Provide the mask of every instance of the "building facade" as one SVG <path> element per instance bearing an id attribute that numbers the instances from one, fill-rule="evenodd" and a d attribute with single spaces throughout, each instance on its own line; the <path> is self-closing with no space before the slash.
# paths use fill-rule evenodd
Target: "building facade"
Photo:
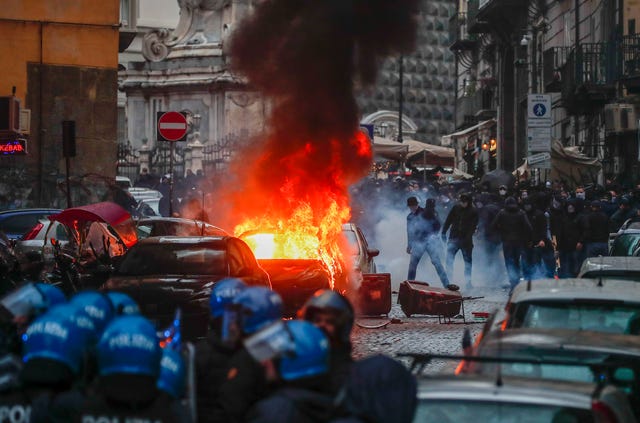
<path id="1" fill-rule="evenodd" d="M 5 0 L 0 11 L 0 26 L 4 40 L 0 47 L 0 52 L 5 59 L 0 85 L 0 96 L 10 96 L 14 90 L 22 111 L 21 135 L 26 139 L 27 155 L 3 155 L 0 159 L 0 195 L 4 206 L 46 205 L 55 204 L 61 192 L 59 183 L 65 174 L 62 138 L 62 121 L 75 121 L 75 156 L 69 160 L 72 174 L 97 173 L 113 177 L 116 146 L 117 57 L 119 37 L 119 3 L 115 0 L 87 0 L 80 3 L 57 0 Z"/>
<path id="2" fill-rule="evenodd" d="M 400 100 L 400 88 L 402 88 L 402 103 L 403 133 L 406 137 L 438 145 L 442 136 L 451 132 L 454 128 L 455 97 L 454 92 L 455 79 L 454 55 L 449 49 L 449 19 L 456 9 L 455 2 L 451 0 L 422 0 L 420 4 L 416 49 L 412 54 L 388 59 L 382 65 L 377 83 L 371 90 L 360 94 L 358 100 L 362 113 L 363 123 L 375 125 L 377 134 L 390 138 L 397 138 Z"/>
<path id="3" fill-rule="evenodd" d="M 640 56 L 640 43 L 635 29 L 640 7 L 640 1 L 630 0 L 460 0 L 451 26 L 453 38 L 451 47 L 458 60 L 457 106 L 456 130 L 461 132 L 478 124 L 491 115 L 484 111 L 495 110 L 496 166 L 510 171 L 521 165 L 531 152 L 531 114 L 529 96 L 539 94 L 550 100 L 550 138 L 566 147 L 576 147 L 582 154 L 599 159 L 603 170 L 598 178 L 593 175 L 567 175 L 573 184 L 603 182 L 609 178 L 628 185 L 639 178 L 637 120 L 640 68 L 637 64 Z M 475 139 L 477 148 L 484 142 L 481 130 L 466 131 L 464 137 L 453 135 L 449 139 L 461 150 L 471 148 Z M 470 93 L 478 93 L 478 89 L 483 91 L 474 101 Z"/>

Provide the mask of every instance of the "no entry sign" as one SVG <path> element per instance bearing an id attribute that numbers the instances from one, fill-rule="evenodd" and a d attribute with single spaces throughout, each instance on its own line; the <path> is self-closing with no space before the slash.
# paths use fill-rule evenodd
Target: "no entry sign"
<path id="1" fill-rule="evenodd" d="M 185 141 L 187 136 L 188 128 L 186 113 L 170 111 L 168 112 L 157 112 L 157 141 Z"/>

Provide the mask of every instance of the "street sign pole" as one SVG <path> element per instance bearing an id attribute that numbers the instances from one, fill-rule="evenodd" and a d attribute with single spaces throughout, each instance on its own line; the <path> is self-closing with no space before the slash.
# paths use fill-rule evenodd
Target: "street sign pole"
<path id="1" fill-rule="evenodd" d="M 170 162 L 169 173 L 170 177 L 169 184 L 169 211 L 171 217 L 173 214 L 173 196 L 174 178 L 173 169 L 175 146 L 175 142 L 180 141 L 185 141 L 188 130 L 188 125 L 186 113 L 182 112 L 168 111 L 170 112 L 157 112 L 157 116 L 156 133 L 158 141 L 166 141 L 170 142 Z"/>
<path id="2" fill-rule="evenodd" d="M 175 142 L 170 142 L 170 166 L 169 170 L 170 174 L 170 178 L 169 201 L 169 207 L 170 217 L 174 216 L 173 215 L 173 191 L 174 183 L 173 170 L 174 154 Z"/>

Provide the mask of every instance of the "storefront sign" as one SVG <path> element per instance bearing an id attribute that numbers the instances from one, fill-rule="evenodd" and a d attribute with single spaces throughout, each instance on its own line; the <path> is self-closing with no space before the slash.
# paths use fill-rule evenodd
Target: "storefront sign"
<path id="1" fill-rule="evenodd" d="M 25 138 L 15 136 L 8 139 L 0 139 L 0 155 L 27 155 L 27 142 Z"/>

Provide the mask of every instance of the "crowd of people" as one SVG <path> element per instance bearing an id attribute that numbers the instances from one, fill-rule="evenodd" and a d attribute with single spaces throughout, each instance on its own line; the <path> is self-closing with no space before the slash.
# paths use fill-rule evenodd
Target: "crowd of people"
<path id="1" fill-rule="evenodd" d="M 473 289 L 472 275 L 474 250 L 480 250 L 482 272 L 493 276 L 493 288 L 512 288 L 522 279 L 576 277 L 584 258 L 608 254 L 609 234 L 617 231 L 628 219 L 640 219 L 640 185 L 627 189 L 608 182 L 606 186 L 577 186 L 571 190 L 558 181 L 534 184 L 526 182 L 503 184 L 493 187 L 490 183 L 478 184 L 469 183 L 435 184 L 397 178 L 383 181 L 370 179 L 354 188 L 353 195 L 356 206 L 354 216 L 360 225 L 372 234 L 377 223 L 390 209 L 409 208 L 407 219 L 407 252 L 411 255 L 407 277 L 408 281 L 416 279 L 416 270 L 421 259 L 427 253 L 443 286 L 448 287 L 452 282 L 454 260 L 460 251 L 464 264 L 464 288 Z M 498 264 L 505 268 L 508 281 L 496 280 Z"/>
<path id="2" fill-rule="evenodd" d="M 331 290 L 320 290 L 307 301 L 296 319 L 282 320 L 282 301 L 277 293 L 266 288 L 248 286 L 238 279 L 229 278 L 215 283 L 209 301 L 210 316 L 208 336 L 189 349 L 180 337 L 179 312 L 172 326 L 159 333 L 153 323 L 141 315 L 138 305 L 126 294 L 116 292 L 82 291 L 68 299 L 56 286 L 29 282 L 0 299 L 0 420 L 14 422 L 282 422 L 333 422 L 410 423 L 417 404 L 415 377 L 399 362 L 387 356 L 375 355 L 356 361 L 352 360 L 350 336 L 354 320 L 353 307 L 347 298 Z"/>

